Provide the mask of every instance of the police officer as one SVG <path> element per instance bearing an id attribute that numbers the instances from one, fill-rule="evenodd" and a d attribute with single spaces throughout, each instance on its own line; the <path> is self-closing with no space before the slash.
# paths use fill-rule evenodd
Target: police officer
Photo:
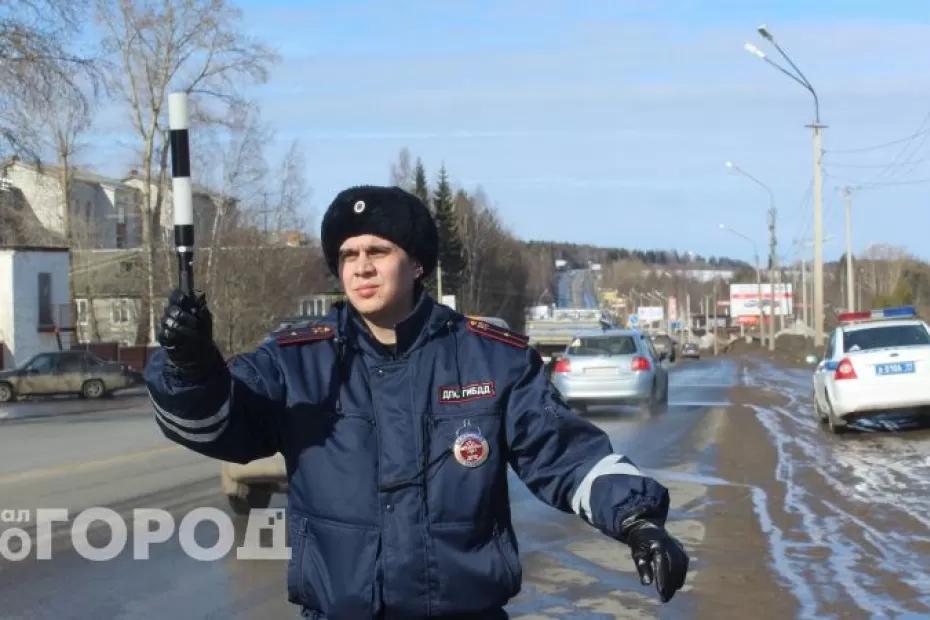
<path id="1" fill-rule="evenodd" d="M 349 303 L 337 304 L 319 324 L 274 333 L 254 351 L 224 362 L 212 339 L 212 319 L 203 296 L 173 293 L 159 327 L 160 348 L 145 370 L 158 424 L 167 437 L 206 456 L 242 463 L 282 452 L 289 477 L 288 533 L 292 555 L 288 568 L 288 595 L 306 617 L 336 620 L 370 618 L 507 618 L 502 608 L 521 588 L 521 568 L 510 517 L 507 470 L 509 465 L 536 496 L 553 507 L 576 514 L 609 537 L 628 544 L 643 585 L 654 582 L 664 603 L 683 585 L 689 561 L 680 544 L 663 529 L 669 504 L 667 490 L 613 450 L 605 433 L 573 413 L 545 378 L 542 361 L 523 336 L 468 318 L 434 302 L 421 285 L 437 263 L 437 230 L 429 211 L 418 198 L 398 188 L 363 186 L 343 190 L 330 205 L 322 221 L 321 240 L 328 267 L 340 279 Z"/>

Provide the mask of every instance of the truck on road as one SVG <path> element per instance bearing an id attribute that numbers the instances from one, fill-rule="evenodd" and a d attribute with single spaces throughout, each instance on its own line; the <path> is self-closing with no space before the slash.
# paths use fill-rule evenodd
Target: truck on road
<path id="1" fill-rule="evenodd" d="M 573 336 L 579 332 L 605 328 L 611 325 L 601 310 L 597 308 L 546 308 L 536 307 L 526 320 L 526 335 L 529 339 L 529 345 L 535 348 L 540 354 L 546 363 L 550 362 L 554 354 L 563 352 L 571 342 Z"/>

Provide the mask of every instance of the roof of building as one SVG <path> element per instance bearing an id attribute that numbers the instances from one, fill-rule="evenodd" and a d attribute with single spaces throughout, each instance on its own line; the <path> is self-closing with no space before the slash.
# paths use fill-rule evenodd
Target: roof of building
<path id="1" fill-rule="evenodd" d="M 96 184 L 119 186 L 124 184 L 120 179 L 104 176 L 76 166 L 71 166 L 72 179 L 78 181 Z M 58 174 L 63 168 L 57 164 L 38 161 L 27 161 L 16 158 L 8 158 L 3 163 L 4 167 L 10 165 L 16 164 L 36 171 L 40 173 Z"/>
<path id="2" fill-rule="evenodd" d="M 49 246 L 19 245 L 8 245 L 0 244 L 0 251 L 31 252 L 69 252 L 69 247 Z"/>
<path id="3" fill-rule="evenodd" d="M 202 185 L 195 183 L 191 184 L 192 193 L 206 196 L 212 198 L 224 198 L 223 194 Z M 131 180 L 134 181 L 144 182 L 144 178 L 137 171 L 133 170 L 126 176 L 122 178 L 121 184 Z"/>

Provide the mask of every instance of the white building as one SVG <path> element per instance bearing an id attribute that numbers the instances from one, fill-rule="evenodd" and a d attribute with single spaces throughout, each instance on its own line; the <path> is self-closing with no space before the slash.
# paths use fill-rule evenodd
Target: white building
<path id="1" fill-rule="evenodd" d="M 37 353 L 70 348 L 71 326 L 69 295 L 69 253 L 67 248 L 51 248 L 20 246 L 0 246 L 0 345 L 2 353 L 2 368 L 9 368 L 19 365 Z"/>
<path id="2" fill-rule="evenodd" d="M 75 322 L 77 341 L 82 343 L 97 342 L 116 342 L 126 346 L 135 344 L 143 291 L 146 283 L 143 261 L 143 251 L 139 249 L 124 250 L 78 250 L 73 253 L 72 274 L 76 313 Z"/>
<path id="3" fill-rule="evenodd" d="M 201 186 L 194 184 L 192 188 L 192 200 L 194 220 L 195 238 L 201 240 L 205 240 L 212 237 L 213 228 L 223 197 Z M 167 185 L 162 190 L 160 217 L 162 230 L 162 239 L 169 244 L 174 243 L 174 212 L 173 197 L 171 186 Z M 143 202 L 143 190 L 145 186 L 145 180 L 135 171 L 131 171 L 129 176 L 121 181 L 127 186 L 131 187 L 137 192 L 139 203 Z M 153 208 L 157 198 L 157 183 L 152 183 L 150 193 L 150 198 Z"/>
<path id="4" fill-rule="evenodd" d="M 138 189 L 119 180 L 105 177 L 75 168 L 72 172 L 70 210 L 71 225 L 75 246 L 85 248 L 132 248 L 141 245 L 140 197 Z M 61 179 L 62 169 L 54 164 L 33 165 L 14 158 L 3 163 L 0 178 L 5 184 L 18 188 L 25 202 L 45 229 L 64 238 L 65 232 Z"/>

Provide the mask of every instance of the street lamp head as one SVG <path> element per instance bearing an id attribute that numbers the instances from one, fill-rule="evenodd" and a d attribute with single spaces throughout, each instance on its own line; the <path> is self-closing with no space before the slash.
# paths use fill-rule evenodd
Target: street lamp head
<path id="1" fill-rule="evenodd" d="M 757 57 L 761 59 L 765 59 L 766 55 L 758 48 L 754 45 L 748 42 L 744 44 L 744 49 L 748 52 Z"/>
<path id="2" fill-rule="evenodd" d="M 730 169 L 734 168 L 734 166 L 733 162 L 728 160 L 724 164 L 726 168 Z"/>
<path id="3" fill-rule="evenodd" d="M 728 227 L 724 224 L 722 223 L 718 225 L 719 229 L 724 230 L 728 229 L 726 228 Z"/>
<path id="4" fill-rule="evenodd" d="M 758 33 L 764 38 L 770 41 L 773 41 L 773 38 L 771 34 L 767 29 L 766 25 L 762 23 L 757 29 Z"/>

